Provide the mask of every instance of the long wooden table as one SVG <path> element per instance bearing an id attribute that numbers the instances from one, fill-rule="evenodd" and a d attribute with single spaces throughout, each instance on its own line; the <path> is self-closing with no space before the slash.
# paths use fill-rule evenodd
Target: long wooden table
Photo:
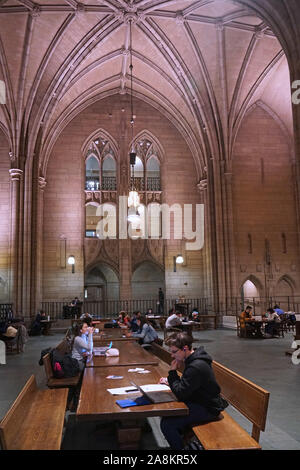
<path id="1" fill-rule="evenodd" d="M 138 341 L 139 338 L 133 337 L 127 337 L 125 334 L 124 329 L 118 328 L 109 328 L 99 332 L 100 333 L 94 333 L 93 335 L 93 339 L 94 343 L 96 343 L 106 341 L 109 343 L 111 341 Z"/>
<path id="2" fill-rule="evenodd" d="M 86 368 L 94 368 L 111 366 L 125 366 L 154 365 L 158 365 L 158 359 L 140 346 L 140 345 L 135 342 L 131 341 L 118 341 L 116 345 L 113 343 L 112 347 L 119 349 L 119 356 L 106 357 L 106 356 L 93 356 L 87 360 Z M 99 342 L 98 345 L 103 346 L 107 345 L 107 340 L 103 343 Z"/>
<path id="3" fill-rule="evenodd" d="M 107 389 L 131 386 L 130 382 L 132 381 L 139 385 L 154 384 L 159 382 L 160 377 L 166 376 L 168 368 L 163 368 L 159 366 L 148 365 L 143 368 L 149 370 L 149 374 L 140 374 L 136 372 L 128 372 L 129 366 L 114 367 L 113 370 L 109 367 L 101 367 L 85 368 L 79 402 L 76 414 L 78 420 L 104 420 L 129 419 L 143 418 L 153 416 L 165 416 L 188 415 L 188 408 L 184 403 L 175 401 L 176 402 L 160 403 L 122 408 L 116 403 L 116 400 L 127 398 L 133 398 L 133 394 L 117 395 L 112 395 Z M 107 379 L 106 377 L 113 374 L 123 376 L 123 379 Z"/>

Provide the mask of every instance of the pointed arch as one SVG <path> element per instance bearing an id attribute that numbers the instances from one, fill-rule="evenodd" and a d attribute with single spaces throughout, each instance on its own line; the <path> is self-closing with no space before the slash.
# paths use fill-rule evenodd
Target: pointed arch
<path id="1" fill-rule="evenodd" d="M 259 294 L 259 297 L 263 297 L 264 291 L 264 287 L 261 281 L 255 275 L 251 274 L 250 274 L 243 280 L 240 286 L 240 291 L 242 291 L 242 289 L 245 283 L 248 281 L 252 282 L 256 288 Z"/>

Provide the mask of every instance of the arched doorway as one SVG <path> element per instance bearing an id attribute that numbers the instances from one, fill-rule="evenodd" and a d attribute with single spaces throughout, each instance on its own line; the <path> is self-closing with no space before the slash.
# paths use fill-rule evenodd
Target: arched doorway
<path id="1" fill-rule="evenodd" d="M 164 292 L 165 280 L 164 271 L 160 267 L 154 263 L 150 261 L 145 261 L 139 264 L 133 273 L 132 278 L 132 298 L 135 300 L 139 299 L 144 300 L 149 300 L 154 299 L 158 300 L 158 293 L 160 286 Z"/>
<path id="2" fill-rule="evenodd" d="M 261 290 L 258 281 L 252 277 L 245 280 L 241 287 L 241 308 L 243 311 L 246 307 L 248 305 L 252 306 L 254 315 L 255 314 L 261 315 L 261 304 L 261 296 L 260 294 Z"/>
<path id="3" fill-rule="evenodd" d="M 117 303 L 119 299 L 119 280 L 117 275 L 113 269 L 104 263 L 99 263 L 87 271 L 85 278 L 85 286 L 84 293 L 85 291 L 84 310 L 91 314 L 98 316 L 108 316 L 115 313 L 118 310 Z"/>
<path id="4" fill-rule="evenodd" d="M 275 291 L 275 303 L 281 307 L 284 311 L 297 310 L 295 307 L 294 290 L 294 283 L 288 276 L 284 276 L 279 279 Z"/>

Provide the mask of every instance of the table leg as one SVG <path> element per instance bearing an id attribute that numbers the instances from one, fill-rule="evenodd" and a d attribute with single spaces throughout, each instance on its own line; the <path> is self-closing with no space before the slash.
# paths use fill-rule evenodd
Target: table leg
<path id="1" fill-rule="evenodd" d="M 118 441 L 120 449 L 124 449 L 138 450 L 142 432 L 142 427 L 140 422 L 130 421 L 122 421 L 119 426 L 117 430 Z"/>

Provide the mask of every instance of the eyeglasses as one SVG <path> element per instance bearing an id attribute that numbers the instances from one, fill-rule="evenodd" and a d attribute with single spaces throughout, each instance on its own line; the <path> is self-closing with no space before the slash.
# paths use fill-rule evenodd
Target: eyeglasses
<path id="1" fill-rule="evenodd" d="M 172 354 L 176 354 L 179 350 L 180 352 L 180 349 L 172 350 L 170 348 L 170 353 Z"/>

